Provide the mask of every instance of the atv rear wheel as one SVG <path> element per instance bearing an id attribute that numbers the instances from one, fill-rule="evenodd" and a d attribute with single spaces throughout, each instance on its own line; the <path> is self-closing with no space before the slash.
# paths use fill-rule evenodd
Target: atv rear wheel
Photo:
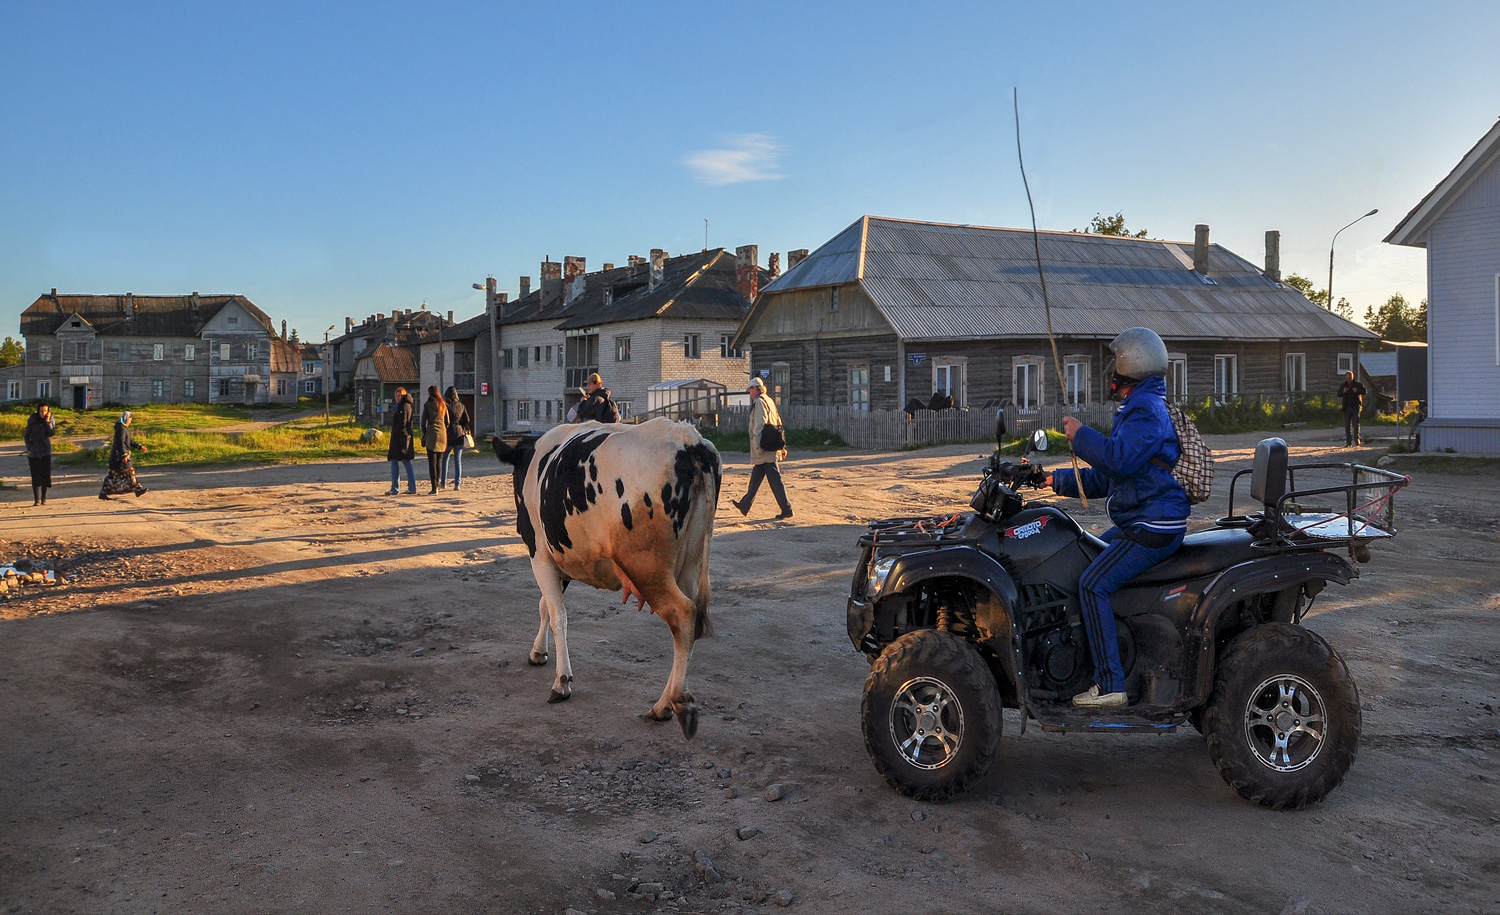
<path id="1" fill-rule="evenodd" d="M 1298 626 L 1271 622 L 1242 633 L 1229 644 L 1218 661 L 1214 691 L 1203 720 L 1209 754 L 1224 780 L 1246 799 L 1274 809 L 1299 809 L 1319 801 L 1340 784 L 1355 758 L 1362 721 L 1357 689 L 1341 657 L 1320 636 Z"/>
<path id="2" fill-rule="evenodd" d="M 877 770 L 900 793 L 924 801 L 947 800 L 962 791 L 989 769 L 997 752 L 1002 729 L 1001 702 L 993 676 L 974 646 L 951 633 L 929 629 L 907 633 L 888 646 L 875 662 L 863 691 L 862 718 L 866 748 Z"/>

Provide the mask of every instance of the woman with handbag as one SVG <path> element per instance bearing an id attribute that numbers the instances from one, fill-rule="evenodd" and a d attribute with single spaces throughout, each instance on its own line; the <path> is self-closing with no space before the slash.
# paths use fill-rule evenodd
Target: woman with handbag
<path id="1" fill-rule="evenodd" d="M 448 449 L 448 435 L 449 413 L 446 401 L 442 398 L 436 385 L 429 385 L 428 398 L 422 409 L 420 423 L 423 439 L 423 447 L 427 451 L 431 489 L 428 494 L 434 494 L 438 491 L 439 473 L 440 466 L 444 463 Z"/>
<path id="2" fill-rule="evenodd" d="M 474 448 L 472 420 L 461 400 L 455 387 L 450 385 L 444 394 L 448 410 L 448 447 L 443 457 L 439 478 L 439 489 L 446 489 L 448 465 L 451 458 L 453 466 L 453 488 L 456 492 L 460 488 L 462 455 L 465 448 Z"/>
<path id="3" fill-rule="evenodd" d="M 731 502 L 744 516 L 748 514 L 762 479 L 767 480 L 781 510 L 775 519 L 782 520 L 793 517 L 793 511 L 787 498 L 779 470 L 779 461 L 786 457 L 784 430 L 776 405 L 766 393 L 764 382 L 758 377 L 752 377 L 747 388 L 747 394 L 753 399 L 749 419 L 749 434 L 752 469 L 748 490 L 743 499 Z"/>

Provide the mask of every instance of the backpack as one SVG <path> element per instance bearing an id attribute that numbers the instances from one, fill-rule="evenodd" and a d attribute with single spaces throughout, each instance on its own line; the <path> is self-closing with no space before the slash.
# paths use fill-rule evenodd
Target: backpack
<path id="1" fill-rule="evenodd" d="M 621 420 L 618 408 L 612 397 L 606 396 L 602 403 L 600 421 L 606 423 L 617 423 Z"/>
<path id="2" fill-rule="evenodd" d="M 1168 469 L 1173 477 L 1183 488 L 1190 504 L 1200 504 L 1211 496 L 1214 474 L 1213 456 L 1193 421 L 1175 404 L 1167 403 L 1167 409 L 1180 445 L 1180 456 L 1176 466 L 1170 467 L 1160 458 L 1154 458 L 1150 462 L 1163 469 Z"/>

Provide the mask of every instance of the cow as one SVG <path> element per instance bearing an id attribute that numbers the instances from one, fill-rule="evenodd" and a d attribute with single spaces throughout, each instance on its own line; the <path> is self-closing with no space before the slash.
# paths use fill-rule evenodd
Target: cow
<path id="1" fill-rule="evenodd" d="M 670 676 L 661 696 L 646 716 L 660 722 L 676 716 L 687 740 L 696 734 L 699 713 L 684 685 L 689 658 L 696 639 L 711 635 L 709 549 L 722 477 L 719 453 L 693 427 L 659 418 L 637 425 L 588 422 L 559 426 L 539 436 L 525 436 L 513 444 L 493 435 L 490 440 L 498 458 L 513 467 L 517 530 L 525 544 L 540 592 L 540 626 L 529 655 L 531 665 L 545 665 L 549 629 L 557 649 L 556 672 L 549 703 L 570 698 L 573 678 L 568 648 L 564 588 L 572 579 L 603 590 L 619 590 L 659 616 L 673 632 L 674 654 Z"/>

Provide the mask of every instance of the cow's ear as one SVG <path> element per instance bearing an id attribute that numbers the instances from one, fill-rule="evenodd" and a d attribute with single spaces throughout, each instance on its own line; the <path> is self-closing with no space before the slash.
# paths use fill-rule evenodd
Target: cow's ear
<path id="1" fill-rule="evenodd" d="M 514 465 L 519 457 L 518 450 L 520 450 L 507 445 L 499 436 L 491 434 L 490 441 L 498 459 L 505 463 Z"/>

